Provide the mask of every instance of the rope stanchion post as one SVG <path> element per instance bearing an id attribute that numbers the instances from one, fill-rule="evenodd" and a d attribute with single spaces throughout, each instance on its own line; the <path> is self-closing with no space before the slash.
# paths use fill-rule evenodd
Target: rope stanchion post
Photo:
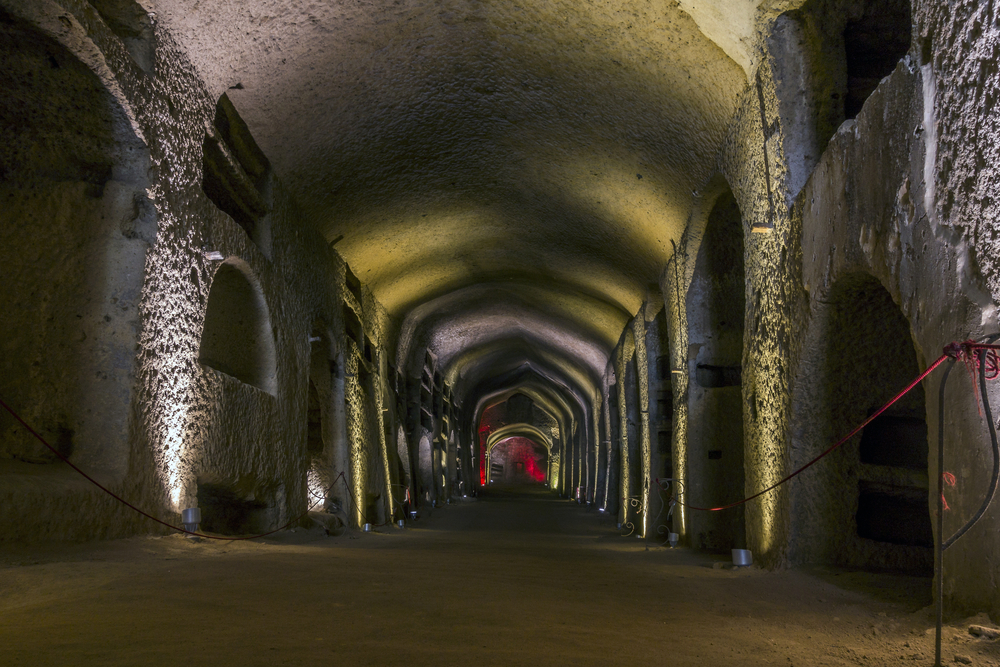
<path id="1" fill-rule="evenodd" d="M 937 526 L 935 568 L 935 622 L 935 667 L 943 667 L 941 652 L 943 617 L 944 577 L 943 555 L 945 551 L 964 535 L 982 518 L 994 499 L 1000 480 L 1000 446 L 986 384 L 986 379 L 996 379 L 1000 374 L 1000 359 L 997 355 L 1000 345 L 993 344 L 1000 335 L 989 336 L 984 344 L 970 340 L 960 343 L 953 343 L 945 348 L 945 353 L 955 361 L 963 360 L 972 375 L 972 368 L 978 369 L 978 386 L 973 376 L 973 386 L 981 412 L 987 424 L 990 437 L 993 461 L 991 479 L 987 491 L 979 508 L 958 531 L 945 541 L 943 529 L 943 514 L 946 507 L 944 497 L 945 472 L 944 467 L 944 423 L 945 387 L 952 365 L 945 372 L 939 390 L 938 418 L 939 422 L 938 435 Z"/>
<path id="2" fill-rule="evenodd" d="M 987 338 L 986 343 L 970 340 L 952 343 L 945 347 L 942 355 L 922 373 L 889 401 L 829 448 L 777 482 L 754 494 L 732 503 L 717 507 L 700 507 L 681 501 L 678 493 L 671 498 L 672 503 L 698 511 L 720 511 L 740 506 L 769 492 L 790 481 L 843 445 L 920 383 L 946 361 L 963 361 L 970 370 L 978 406 L 987 423 L 992 447 L 993 464 L 990 483 L 980 507 L 962 527 L 945 541 L 943 532 L 944 494 L 944 437 L 945 387 L 954 362 L 946 368 L 939 387 L 938 424 L 937 537 L 935 544 L 935 586 L 936 600 L 935 667 L 943 667 L 941 660 L 941 639 L 943 619 L 943 553 L 971 529 L 985 514 L 992 502 L 1000 485 L 1000 443 L 993 417 L 985 380 L 1000 377 L 1000 345 L 994 344 L 1000 333 Z M 978 384 L 973 372 L 973 368 L 978 372 Z"/>
<path id="3" fill-rule="evenodd" d="M 943 551 L 944 479 L 943 475 L 944 467 L 944 450 L 943 445 L 945 430 L 944 420 L 945 390 L 947 380 L 954 366 L 953 361 L 945 369 L 939 386 L 938 409 L 937 493 L 936 503 L 937 507 L 936 522 L 937 533 L 935 541 L 935 613 L 936 623 L 935 646 L 935 667 L 941 667 L 941 638 L 943 619 Z"/>

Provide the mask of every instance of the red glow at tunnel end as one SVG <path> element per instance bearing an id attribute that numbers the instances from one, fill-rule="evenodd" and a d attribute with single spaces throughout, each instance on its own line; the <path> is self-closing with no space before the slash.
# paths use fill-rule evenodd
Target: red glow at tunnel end
<path id="1" fill-rule="evenodd" d="M 546 479 L 547 455 L 544 447 L 539 445 L 532 439 L 520 436 L 512 436 L 496 443 L 492 449 L 492 458 L 503 462 L 505 481 L 525 481 L 529 480 L 538 483 L 544 483 Z"/>

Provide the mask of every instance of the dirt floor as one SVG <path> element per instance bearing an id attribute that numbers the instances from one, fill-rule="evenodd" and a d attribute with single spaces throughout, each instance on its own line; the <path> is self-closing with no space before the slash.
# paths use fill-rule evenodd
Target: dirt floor
<path id="1" fill-rule="evenodd" d="M 194 542 L 176 535 L 74 545 L 7 548 L 0 552 L 0 665 L 639 665 L 933 665 L 933 634 L 930 580 L 819 569 L 778 572 L 724 568 L 724 558 L 651 545 L 647 552 L 641 539 L 619 537 L 610 519 L 541 492 L 507 492 L 441 508 L 406 528 L 328 537 L 322 530 L 299 530 L 256 542 Z M 982 617 L 947 626 L 944 664 L 1000 665 L 1000 640 L 977 639 L 967 632 L 971 623 L 991 625 Z"/>

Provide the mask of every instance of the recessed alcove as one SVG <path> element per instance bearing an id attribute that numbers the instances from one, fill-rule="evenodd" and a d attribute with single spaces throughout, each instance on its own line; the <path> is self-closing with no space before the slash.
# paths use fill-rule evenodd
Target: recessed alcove
<path id="1" fill-rule="evenodd" d="M 86 41 L 67 46 L 0 9 L 0 207 L 0 309 L 5 314 L 0 327 L 0 396 L 61 454 L 101 476 L 118 479 L 131 460 L 128 439 L 139 323 L 139 303 L 147 250 L 156 240 L 156 211 L 147 198 L 148 151 L 129 120 L 129 113 L 109 90 L 106 72 L 95 72 L 80 53 L 94 47 Z M 25 481 L 44 484 L 39 468 L 55 471 L 58 458 L 6 412 L 0 409 L 0 459 L 11 459 L 3 474 L 25 470 Z M 65 528 L 62 521 L 52 518 L 51 535 Z"/>
<path id="2" fill-rule="evenodd" d="M 317 454 L 322 452 L 324 446 L 322 434 L 322 413 L 320 400 L 318 391 L 314 382 L 310 379 L 309 384 L 307 403 L 307 452 L 310 454 Z"/>
<path id="3" fill-rule="evenodd" d="M 689 502 L 702 507 L 719 506 L 741 499 L 745 494 L 742 357 L 746 303 L 744 261 L 744 227 L 741 212 L 732 192 L 722 180 L 717 178 L 715 188 L 718 193 L 707 218 L 688 295 L 689 337 L 695 351 L 690 362 L 694 382 L 689 390 L 689 414 L 690 434 L 687 452 Z M 724 512 L 694 513 L 690 516 L 692 545 L 711 551 L 722 551 L 745 546 L 744 510 L 741 506 Z"/>
<path id="4" fill-rule="evenodd" d="M 345 334 L 347 338 L 355 343 L 359 354 L 364 354 L 365 346 L 365 338 L 363 326 L 359 317 L 352 307 L 348 304 L 344 303 L 342 308 L 345 330 Z"/>
<path id="5" fill-rule="evenodd" d="M 511 436 L 495 443 L 490 450 L 490 483 L 511 485 L 524 484 L 543 484 L 546 480 L 546 471 L 548 467 L 548 453 L 546 447 L 524 436 Z"/>
<path id="6" fill-rule="evenodd" d="M 927 466 L 929 449 L 924 388 L 919 385 L 821 463 L 793 489 L 792 552 L 794 561 L 823 562 L 868 569 L 927 574 L 933 562 Z M 793 467 L 803 464 L 864 421 L 919 374 L 920 368 L 908 321 L 888 290 L 874 276 L 859 271 L 842 274 L 819 300 L 814 327 L 807 338 L 805 366 L 809 373 L 801 378 L 795 399 L 796 413 Z"/>
<path id="7" fill-rule="evenodd" d="M 859 460 L 864 464 L 898 467 L 926 471 L 929 452 L 926 417 L 913 411 L 907 413 L 890 409 L 876 418 L 864 428 L 859 445 Z M 874 413 L 876 409 L 870 409 L 868 413 Z"/>
<path id="8" fill-rule="evenodd" d="M 262 500 L 239 493 L 229 485 L 215 482 L 200 482 L 197 487 L 197 498 L 198 506 L 201 510 L 201 529 L 207 532 L 231 535 L 250 534 L 270 530 L 268 504 Z"/>
<path id="9" fill-rule="evenodd" d="M 808 0 L 799 7 L 777 17 L 768 38 L 775 92 L 777 96 L 782 149 L 787 168 L 788 204 L 792 202 L 805 184 L 831 139 L 846 120 L 855 119 L 882 79 L 891 74 L 910 49 L 912 27 L 910 0 L 880 0 L 844 1 Z"/>
<path id="10" fill-rule="evenodd" d="M 351 266 L 345 265 L 345 286 L 347 290 L 353 297 L 358 307 L 363 307 L 363 299 L 361 282 L 350 267 Z"/>
<path id="11" fill-rule="evenodd" d="M 847 119 L 856 118 L 863 105 L 882 79 L 892 73 L 898 63 L 909 51 L 911 40 L 911 13 L 910 0 L 866 0 L 860 14 L 847 22 L 843 33 L 847 86 L 844 101 L 844 114 Z"/>
<path id="12" fill-rule="evenodd" d="M 203 190 L 210 200 L 238 224 L 268 258 L 271 254 L 270 210 L 271 206 L 271 172 L 269 163 L 226 93 L 218 99 L 212 128 L 206 133 L 203 145 Z"/>
<path id="13" fill-rule="evenodd" d="M 276 391 L 276 368 L 275 345 L 268 309 L 262 291 L 245 263 L 235 259 L 231 259 L 220 265 L 214 276 L 209 294 L 199 352 L 199 362 L 273 395 Z"/>
<path id="14" fill-rule="evenodd" d="M 930 523 L 927 519 L 927 494 L 925 489 L 901 487 L 882 485 L 861 480 L 858 486 L 858 507 L 855 517 L 858 537 L 882 543 L 915 547 L 929 548 L 933 547 L 933 536 Z"/>
<path id="15" fill-rule="evenodd" d="M 308 379 L 306 421 L 307 425 L 307 453 L 315 459 L 326 452 L 327 441 L 332 440 L 333 425 L 331 421 L 334 412 L 332 408 L 333 398 L 333 381 L 337 368 L 335 347 L 331 345 L 327 325 L 320 318 L 314 322 L 310 339 L 310 354 Z"/>

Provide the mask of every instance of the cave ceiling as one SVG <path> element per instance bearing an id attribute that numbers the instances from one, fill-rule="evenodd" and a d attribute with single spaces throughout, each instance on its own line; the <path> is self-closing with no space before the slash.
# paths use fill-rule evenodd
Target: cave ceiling
<path id="1" fill-rule="evenodd" d="M 215 97 L 227 92 L 308 223 L 318 228 L 403 327 L 398 363 L 405 367 L 410 350 L 431 349 L 450 380 L 471 387 L 525 364 L 544 365 L 559 383 L 593 395 L 611 350 L 659 277 L 690 215 L 693 192 L 713 174 L 724 134 L 751 71 L 761 0 L 648 0 L 511 2 L 463 0 L 325 1 L 147 0 L 144 4 L 171 33 Z"/>

